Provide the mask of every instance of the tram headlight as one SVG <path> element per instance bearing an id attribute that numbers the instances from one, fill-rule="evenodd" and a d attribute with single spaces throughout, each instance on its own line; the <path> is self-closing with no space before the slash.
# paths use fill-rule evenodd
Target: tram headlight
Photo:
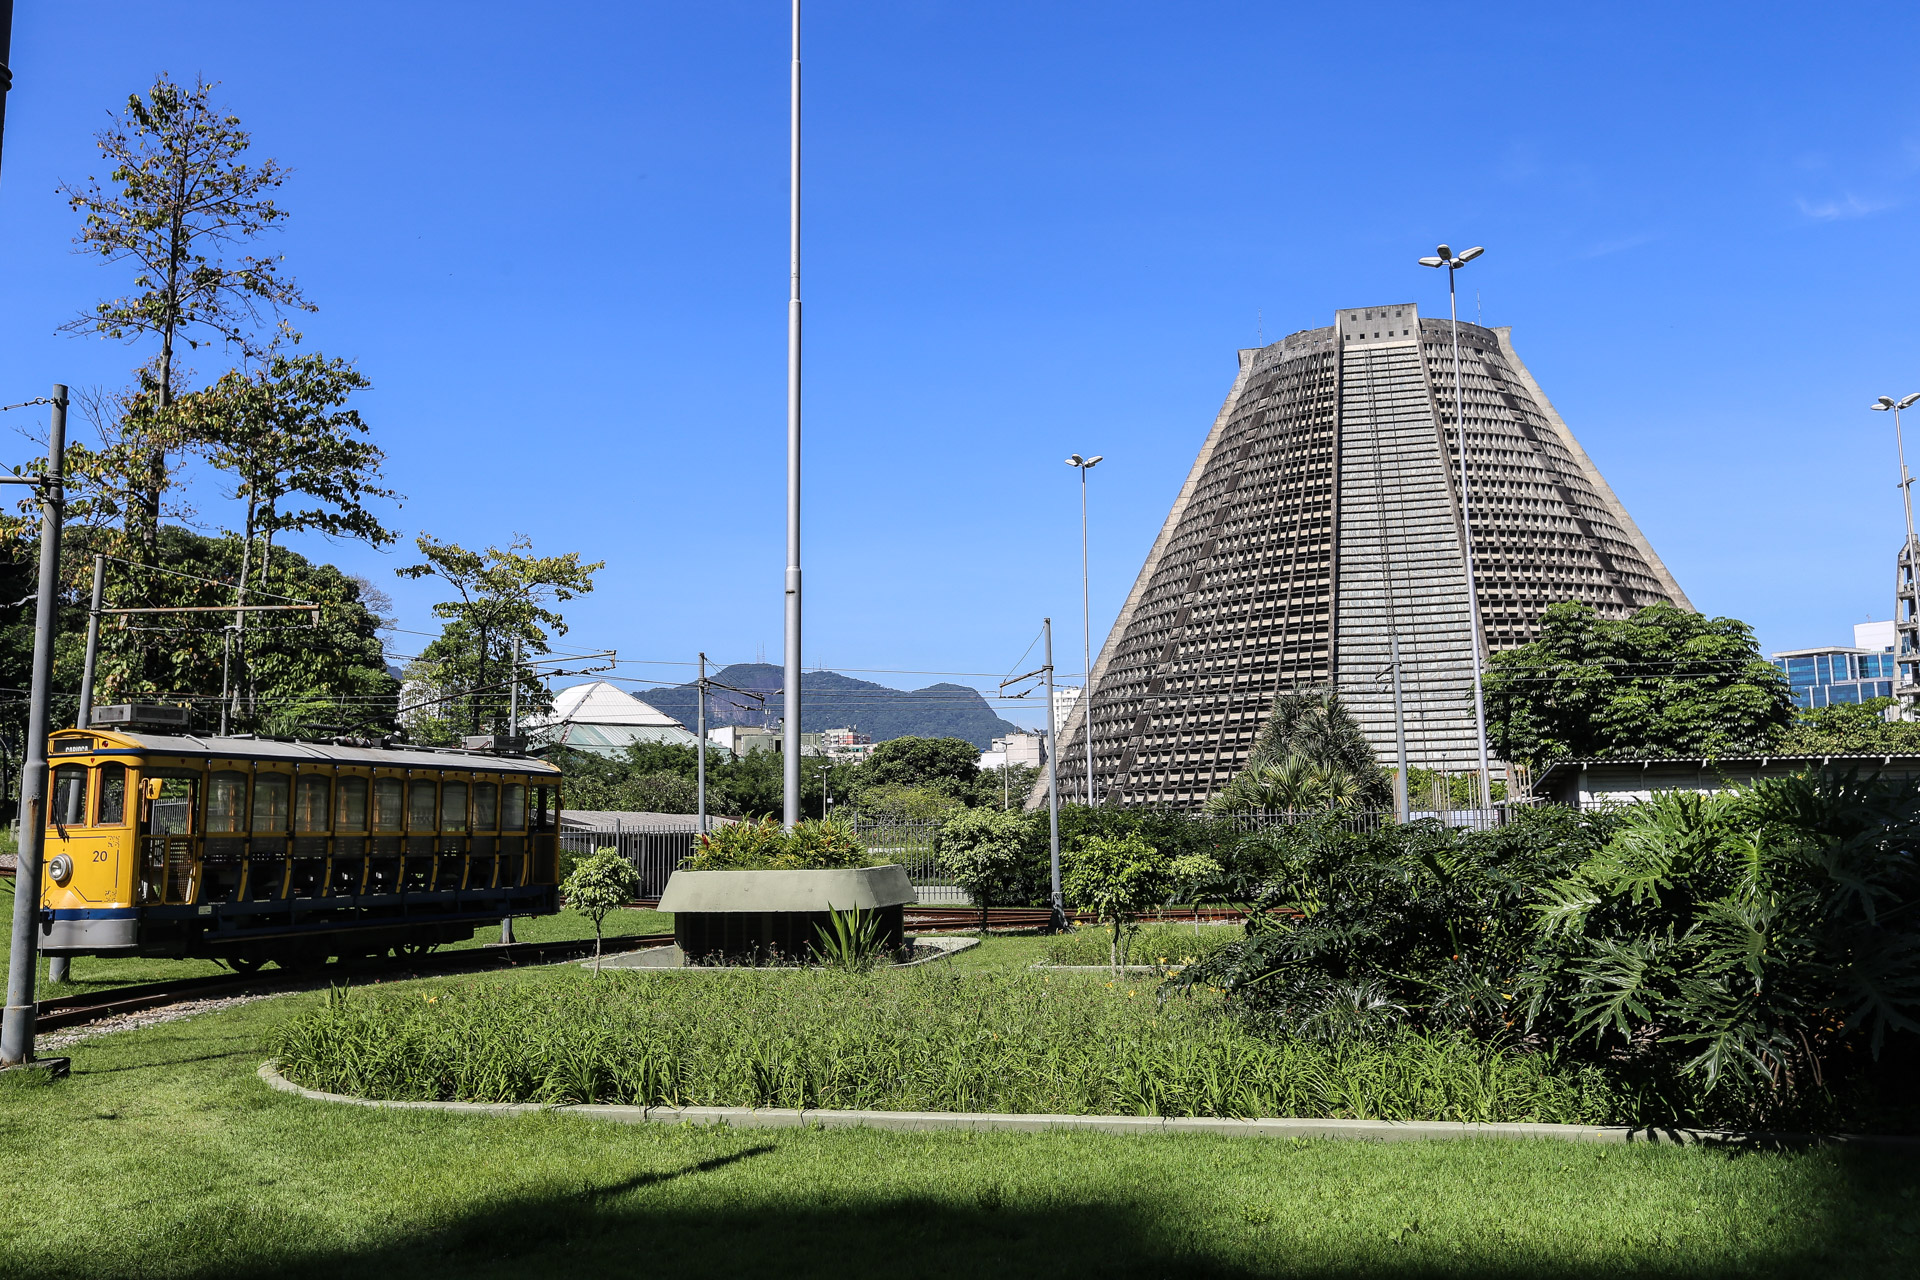
<path id="1" fill-rule="evenodd" d="M 64 887 L 72 878 L 74 867 L 72 859 L 66 854 L 62 853 L 54 857 L 49 864 L 48 871 L 50 877 L 56 885 Z"/>

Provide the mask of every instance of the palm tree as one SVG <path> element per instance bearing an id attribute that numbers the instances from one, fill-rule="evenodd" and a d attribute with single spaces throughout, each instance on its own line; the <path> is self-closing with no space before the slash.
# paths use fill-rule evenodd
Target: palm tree
<path id="1" fill-rule="evenodd" d="M 1391 787 L 1360 727 L 1331 689 L 1294 690 L 1277 696 L 1260 739 L 1242 772 L 1208 800 L 1207 809 L 1217 812 L 1351 808 L 1384 804 Z"/>

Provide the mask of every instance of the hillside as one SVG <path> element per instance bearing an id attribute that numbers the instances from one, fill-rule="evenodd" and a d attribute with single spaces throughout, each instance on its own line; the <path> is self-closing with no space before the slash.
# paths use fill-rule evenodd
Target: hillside
<path id="1" fill-rule="evenodd" d="M 909 736 L 962 738 L 985 750 L 993 738 L 1017 731 L 1018 727 L 996 715 L 977 689 L 945 682 L 913 690 L 901 690 L 828 671 L 808 672 L 803 677 L 802 732 L 812 732 L 851 726 L 880 741 Z M 781 697 L 770 692 L 781 687 L 782 669 L 771 664 L 735 664 L 713 674 L 712 679 L 739 688 L 769 691 L 764 715 L 756 702 L 716 688 L 708 700 L 708 725 L 772 723 L 782 715 Z M 696 716 L 695 685 L 688 684 L 633 691 L 635 696 L 692 727 Z"/>

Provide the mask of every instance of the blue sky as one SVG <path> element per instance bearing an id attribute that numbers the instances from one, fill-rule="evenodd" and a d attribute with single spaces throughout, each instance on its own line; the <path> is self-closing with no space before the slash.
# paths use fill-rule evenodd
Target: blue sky
<path id="1" fill-rule="evenodd" d="M 1519 351 L 1699 608 L 1750 620 L 1769 649 L 1848 640 L 1851 622 L 1888 616 L 1901 521 L 1890 423 L 1866 404 L 1919 388 L 1920 96 L 1894 58 L 1920 34 L 1913 5 L 1683 6 L 817 3 L 807 24 L 807 662 L 852 671 L 1005 672 L 1052 613 L 1064 672 L 1079 665 L 1078 493 L 1065 454 L 1093 451 L 1093 612 L 1097 647 L 1231 382 L 1237 348 L 1329 322 L 1334 308 L 1410 300 L 1443 312 L 1444 280 L 1413 263 L 1438 240 L 1489 247 L 1462 279 L 1489 324 L 1511 324 Z M 0 396 L 121 381 L 143 353 L 53 330 L 124 279 L 68 249 L 76 222 L 53 188 L 98 170 L 89 135 L 158 71 L 210 77 L 268 154 L 293 167 L 277 249 L 321 311 L 304 322 L 309 347 L 356 359 L 376 384 L 363 403 L 407 500 L 395 526 L 478 545 L 511 537 L 608 561 L 597 594 L 573 607 L 571 643 L 618 648 L 643 684 L 686 673 L 637 661 L 779 659 L 783 551 L 787 19 L 783 4 L 67 3 L 19 6 L 0 200 Z M 429 630 L 430 587 L 392 578 L 401 553 L 305 547 L 385 584 L 409 629 Z"/>

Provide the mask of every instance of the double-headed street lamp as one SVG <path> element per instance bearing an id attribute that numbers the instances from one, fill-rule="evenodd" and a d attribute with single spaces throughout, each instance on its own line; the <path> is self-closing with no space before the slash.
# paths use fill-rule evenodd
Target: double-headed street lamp
<path id="1" fill-rule="evenodd" d="M 1074 467 L 1079 471 L 1082 503 L 1083 615 L 1083 653 L 1085 664 L 1082 697 L 1084 703 L 1083 728 L 1086 751 L 1086 797 L 1090 808 L 1094 803 L 1094 780 L 1091 713 L 1090 601 L 1088 583 L 1087 494 L 1087 472 L 1103 460 L 1103 454 L 1085 458 L 1076 453 L 1065 460 L 1066 465 Z"/>
<path id="2" fill-rule="evenodd" d="M 1920 573 L 1920 552 L 1917 548 L 1911 494 L 1912 479 L 1905 464 L 1903 436 L 1899 416 L 1901 411 L 1920 402 L 1920 393 L 1913 393 L 1897 401 L 1889 396 L 1880 396 L 1868 407 L 1874 411 L 1892 411 L 1896 430 L 1896 442 L 1901 473 L 1899 485 L 1902 491 L 1906 526 L 1906 544 L 1898 577 L 1900 602 L 1905 609 L 1896 608 L 1896 627 L 1911 620 L 1915 612 L 1920 610 L 1920 594 L 1916 594 L 1916 575 Z M 1913 685 L 1915 673 L 1909 662 L 1901 662 L 1902 685 Z M 1898 659 L 1909 659 L 1910 655 L 1903 651 L 1898 654 Z"/>
<path id="3" fill-rule="evenodd" d="M 1455 255 L 1447 244 L 1440 244 L 1435 256 L 1419 258 L 1420 265 L 1448 270 L 1456 401 L 1456 433 L 1460 458 L 1463 555 L 1470 616 L 1474 707 L 1479 769 L 1480 809 L 1492 808 L 1482 674 L 1483 629 L 1478 598 L 1472 542 L 1468 469 L 1468 443 L 1463 407 L 1463 381 L 1459 342 L 1455 279 L 1456 271 L 1485 252 L 1483 247 L 1475 246 Z"/>

